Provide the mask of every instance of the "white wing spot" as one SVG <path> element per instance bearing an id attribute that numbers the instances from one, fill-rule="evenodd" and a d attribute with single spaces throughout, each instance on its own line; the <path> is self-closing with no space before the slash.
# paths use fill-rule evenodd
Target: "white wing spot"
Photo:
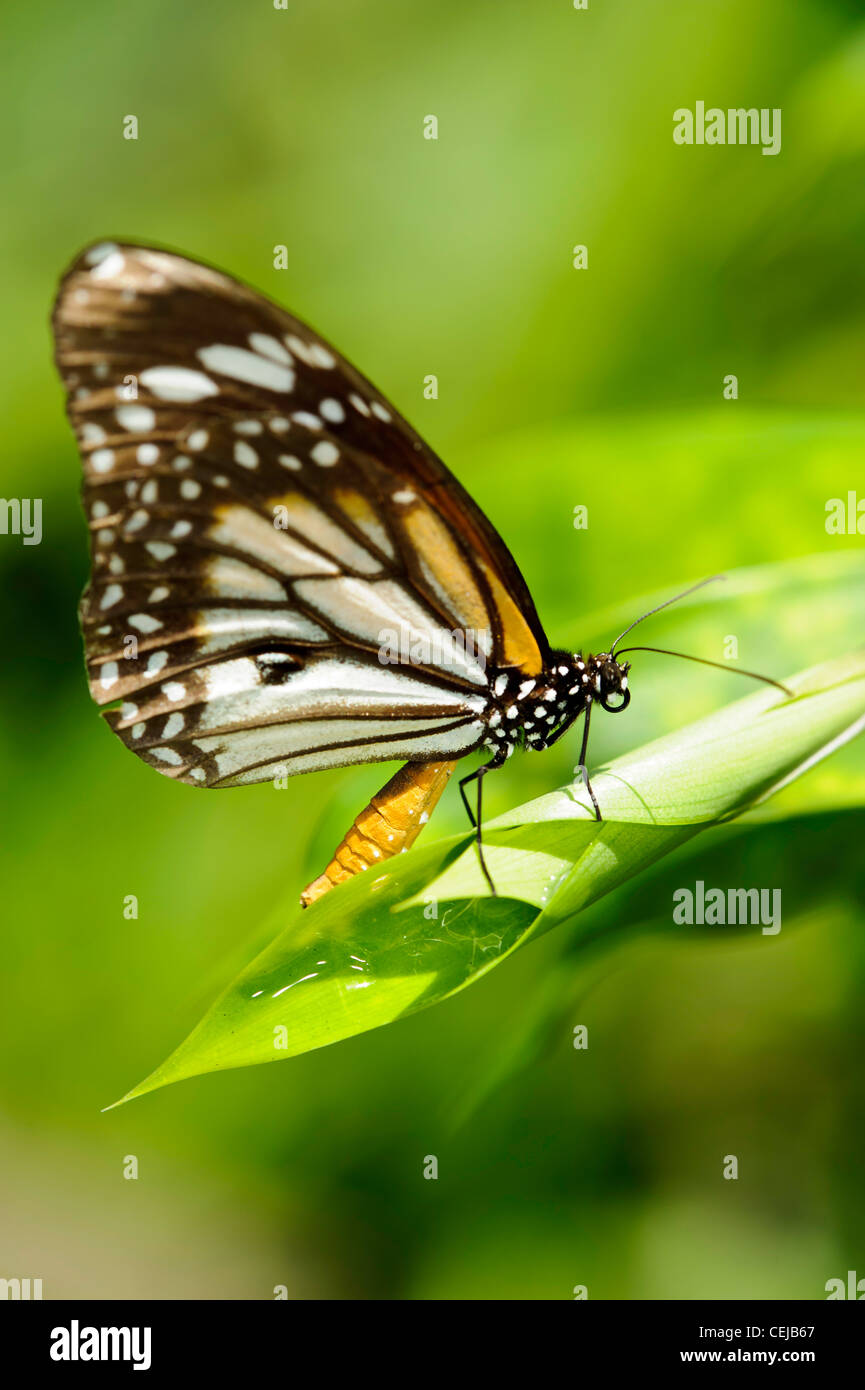
<path id="1" fill-rule="evenodd" d="M 91 266 L 98 264 L 119 249 L 116 243 L 112 242 L 103 242 L 95 245 L 86 252 L 84 258 L 85 263 Z"/>
<path id="2" fill-rule="evenodd" d="M 150 633 L 160 629 L 163 625 L 161 621 L 146 613 L 134 614 L 129 619 L 129 623 L 139 631 L 145 633 Z"/>
<path id="3" fill-rule="evenodd" d="M 293 470 L 297 470 L 301 469 L 302 465 L 300 460 L 294 456 L 281 454 L 278 457 L 279 463 L 285 467 Z"/>
<path id="4" fill-rule="evenodd" d="M 295 356 L 308 365 L 314 365 L 312 354 L 311 346 L 302 339 L 296 335 L 286 335 L 284 340 L 287 345 Z"/>
<path id="5" fill-rule="evenodd" d="M 337 400 L 333 398 L 326 398 L 320 402 L 319 409 L 319 413 L 324 419 L 334 423 L 342 423 L 345 419 L 345 412 L 341 403 Z"/>
<path id="6" fill-rule="evenodd" d="M 185 721 L 183 715 L 176 711 L 169 715 L 164 727 L 162 735 L 166 739 L 174 737 L 178 733 L 184 728 Z"/>
<path id="7" fill-rule="evenodd" d="M 192 530 L 192 523 L 187 520 L 182 520 L 175 523 L 170 533 L 171 537 L 175 539 L 180 539 L 189 535 Z"/>
<path id="8" fill-rule="evenodd" d="M 255 419 L 247 419 L 237 421 L 233 424 L 233 428 L 236 433 L 246 435 L 257 435 L 262 433 L 263 427 L 260 421 Z"/>
<path id="9" fill-rule="evenodd" d="M 90 463 L 94 470 L 98 472 L 108 472 L 113 468 L 115 460 L 114 450 L 110 449 L 99 449 L 90 456 Z"/>
<path id="10" fill-rule="evenodd" d="M 339 450 L 331 441 L 323 440 L 315 444 L 311 451 L 311 455 L 314 461 L 321 466 L 331 466 L 337 463 L 339 459 Z"/>
<path id="11" fill-rule="evenodd" d="M 197 357 L 210 370 L 231 378 L 269 390 L 289 392 L 293 389 L 296 374 L 290 367 L 282 365 L 249 350 L 225 344 L 215 344 L 198 350 Z"/>
<path id="12" fill-rule="evenodd" d="M 95 264 L 90 273 L 93 279 L 99 280 L 115 278 L 125 270 L 125 259 L 122 253 L 115 247 Z"/>
<path id="13" fill-rule="evenodd" d="M 257 467 L 259 463 L 259 457 L 255 450 L 248 444 L 243 441 L 237 441 L 234 446 L 234 457 L 236 462 L 247 469 L 253 469 Z"/>
<path id="14" fill-rule="evenodd" d="M 106 663 L 101 666 L 100 675 L 100 684 L 103 689 L 108 689 L 118 680 L 118 668 L 117 663 L 112 661 Z"/>
<path id="15" fill-rule="evenodd" d="M 219 388 L 211 379 L 203 373 L 190 368 L 166 365 L 147 368 L 140 374 L 140 381 L 152 394 L 161 399 L 183 402 L 190 402 L 219 394 Z"/>
<path id="16" fill-rule="evenodd" d="M 145 544 L 146 549 L 157 562 L 162 562 L 172 557 L 176 554 L 176 547 L 166 542 L 153 541 Z"/>
<path id="17" fill-rule="evenodd" d="M 121 585 L 113 584 L 108 586 L 103 595 L 100 604 L 100 609 L 104 610 L 112 606 L 121 600 L 124 595 L 124 591 Z"/>
<path id="18" fill-rule="evenodd" d="M 146 674 L 157 674 L 167 664 L 168 656 L 167 651 L 159 651 L 151 655 L 147 663 L 146 670 Z"/>
<path id="19" fill-rule="evenodd" d="M 275 337 L 259 332 L 254 332 L 249 335 L 249 344 L 256 352 L 271 358 L 277 362 L 287 365 L 292 365 L 292 359 L 288 351 Z"/>
<path id="20" fill-rule="evenodd" d="M 156 421 L 155 412 L 149 407 L 144 405 L 130 404 L 115 408 L 115 417 L 122 428 L 135 432 L 143 432 L 153 430 Z"/>
<path id="21" fill-rule="evenodd" d="M 195 499 L 200 496 L 202 490 L 200 484 L 193 479 L 184 479 L 181 483 L 180 490 L 181 496 L 190 500 Z"/>
<path id="22" fill-rule="evenodd" d="M 154 748 L 150 750 L 153 755 L 161 760 L 175 766 L 181 765 L 183 761 L 182 757 L 174 749 L 167 747 L 162 748 Z"/>
<path id="23" fill-rule="evenodd" d="M 199 451 L 205 448 L 208 442 L 209 438 L 208 432 L 203 429 L 198 429 L 191 434 L 187 440 L 187 444 L 190 449 L 194 451 Z"/>
<path id="24" fill-rule="evenodd" d="M 298 424 L 312 430 L 321 430 L 323 426 L 321 420 L 318 416 L 308 412 L 300 411 L 293 414 L 291 418 Z"/>

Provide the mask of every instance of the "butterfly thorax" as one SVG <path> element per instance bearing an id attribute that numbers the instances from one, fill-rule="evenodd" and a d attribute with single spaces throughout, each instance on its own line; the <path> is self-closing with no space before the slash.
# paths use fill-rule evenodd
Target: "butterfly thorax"
<path id="1" fill-rule="evenodd" d="M 524 678 L 522 673 L 501 672 L 493 680 L 486 744 L 499 758 L 508 757 L 516 745 L 539 751 L 551 745 L 590 703 L 596 703 L 609 712 L 619 712 L 629 704 L 628 673 L 631 663 L 620 663 L 610 653 L 588 654 L 554 651 L 542 675 L 536 679 Z"/>

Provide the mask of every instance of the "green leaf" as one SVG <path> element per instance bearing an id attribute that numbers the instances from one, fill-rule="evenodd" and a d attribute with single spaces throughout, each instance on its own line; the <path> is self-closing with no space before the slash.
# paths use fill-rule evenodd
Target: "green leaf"
<path id="1" fill-rule="evenodd" d="M 732 672 L 739 666 L 780 677 L 808 660 L 855 649 L 862 639 L 862 615 L 865 611 L 865 553 L 861 549 L 801 556 L 783 562 L 732 570 L 721 582 L 704 587 L 685 602 L 666 609 L 634 632 L 630 640 L 724 662 Z M 615 752 L 675 728 L 715 708 L 721 698 L 734 698 L 745 688 L 742 681 L 662 656 L 636 653 L 631 678 L 633 698 L 626 720 L 604 722 L 601 740 Z M 823 764 L 807 781 L 796 781 L 778 795 L 747 813 L 749 823 L 865 804 L 865 739 L 847 746 L 841 756 Z M 603 649 L 632 619 L 670 597 L 670 589 L 647 592 L 601 612 L 579 617 L 580 642 L 589 650 Z M 560 777 L 564 774 L 569 751 L 562 742 L 543 761 L 545 766 L 557 758 Z M 727 649 L 728 635 L 736 634 L 737 659 L 730 659 Z M 819 651 L 807 653 L 819 641 Z"/>
<path id="2" fill-rule="evenodd" d="M 582 787 L 569 785 L 490 822 L 484 829 L 485 853 L 499 896 L 488 896 L 471 838 L 460 836 L 421 847 L 325 896 L 304 913 L 298 907 L 279 935 L 228 987 L 181 1046 L 118 1104 L 184 1078 L 211 1071 L 281 1060 L 384 1024 L 446 998 L 481 977 L 530 939 L 571 917 L 707 827 L 762 801 L 865 729 L 865 652 L 815 666 L 788 681 L 792 699 L 769 687 L 618 759 L 591 776 L 605 819 L 596 823 Z"/>

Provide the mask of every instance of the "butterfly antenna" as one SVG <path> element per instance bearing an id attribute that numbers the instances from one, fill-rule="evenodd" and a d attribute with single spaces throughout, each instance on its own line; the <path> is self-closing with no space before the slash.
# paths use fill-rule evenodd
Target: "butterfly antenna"
<path id="1" fill-rule="evenodd" d="M 793 697 L 794 691 L 774 679 L 752 671 L 715 661 L 665 649 L 643 646 L 637 646 L 627 649 L 623 649 L 619 655 L 635 651 L 651 652 L 676 656 L 723 670 L 729 672 L 746 676 L 778 688 L 789 697 Z"/>
<path id="2" fill-rule="evenodd" d="M 725 578 L 725 575 L 715 575 L 702 580 L 671 598 L 651 609 L 633 622 L 617 637 L 610 650 L 610 655 L 614 656 L 619 642 L 635 627 L 649 617 L 669 606 L 708 584 Z"/>

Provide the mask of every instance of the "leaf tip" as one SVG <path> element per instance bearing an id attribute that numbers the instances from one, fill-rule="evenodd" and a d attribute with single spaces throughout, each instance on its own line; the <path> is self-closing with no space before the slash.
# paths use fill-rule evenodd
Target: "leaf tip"
<path id="1" fill-rule="evenodd" d="M 102 1108 L 99 1113 L 107 1113 L 126 1104 L 131 1101 L 159 1088 L 164 1083 L 157 1079 L 157 1073 L 152 1073 L 117 1100 Z"/>

